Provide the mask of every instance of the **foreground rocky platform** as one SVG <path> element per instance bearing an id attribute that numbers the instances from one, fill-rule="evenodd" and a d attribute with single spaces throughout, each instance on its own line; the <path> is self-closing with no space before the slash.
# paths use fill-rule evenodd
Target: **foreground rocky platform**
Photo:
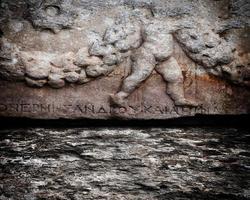
<path id="1" fill-rule="evenodd" d="M 0 117 L 25 117 L 35 119 L 118 119 L 168 119 L 199 114 L 210 115 L 236 115 L 249 114 L 250 106 L 250 50 L 249 45 L 250 23 L 249 0 L 243 0 L 133 0 L 2 0 L 0 6 Z"/>
<path id="2" fill-rule="evenodd" d="M 37 200 L 46 199 L 74 200 L 91 199 L 137 200 L 172 199 L 176 200 L 199 199 L 219 200 L 218 199 L 243 200 L 250 199 L 250 146 L 249 142 L 250 136 L 249 129 L 229 128 L 150 128 L 143 129 L 137 128 L 112 128 L 86 129 L 82 128 L 58 129 L 32 128 L 28 129 L 0 130 L 0 200 Z"/>

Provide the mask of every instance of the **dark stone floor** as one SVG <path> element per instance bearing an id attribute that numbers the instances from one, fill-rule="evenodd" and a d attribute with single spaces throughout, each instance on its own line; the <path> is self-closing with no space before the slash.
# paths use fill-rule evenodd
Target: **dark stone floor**
<path id="1" fill-rule="evenodd" d="M 116 200 L 136 200 L 167 199 L 182 200 L 193 199 L 201 200 L 205 199 L 214 200 L 222 199 L 235 200 L 250 199 L 250 129 L 244 128 L 184 128 L 103 128 L 91 129 L 83 128 L 55 129 L 47 128 L 7 129 L 0 131 L 0 200 L 44 200 L 48 199 L 59 200 L 112 199 Z"/>

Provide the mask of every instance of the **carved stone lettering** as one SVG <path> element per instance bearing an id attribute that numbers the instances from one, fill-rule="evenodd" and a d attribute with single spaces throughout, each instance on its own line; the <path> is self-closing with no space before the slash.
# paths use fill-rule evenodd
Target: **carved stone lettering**
<path id="1" fill-rule="evenodd" d="M 249 13 L 247 8 L 248 2 L 244 1 L 223 0 L 219 1 L 162 1 L 158 0 L 154 1 L 125 0 L 103 1 L 64 0 L 60 1 L 21 0 L 15 6 L 11 1 L 3 0 L 0 6 L 0 99 L 0 115 L 5 117 L 60 118 L 96 118 L 107 119 L 116 117 L 126 119 L 162 119 L 201 114 L 245 114 L 249 113 L 250 80 L 249 25 Z"/>

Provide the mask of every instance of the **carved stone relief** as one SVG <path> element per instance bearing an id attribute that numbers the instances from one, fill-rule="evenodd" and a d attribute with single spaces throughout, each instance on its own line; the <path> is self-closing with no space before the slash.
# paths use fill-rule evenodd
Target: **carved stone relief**
<path id="1" fill-rule="evenodd" d="M 210 83 L 211 79 L 218 80 L 218 88 L 228 86 L 227 90 L 244 91 L 244 98 L 248 97 L 250 82 L 249 49 L 241 44 L 248 41 L 248 11 L 244 6 L 239 8 L 236 0 L 228 4 L 226 1 L 213 2 L 201 1 L 197 4 L 187 1 L 180 2 L 172 1 L 165 4 L 161 1 L 150 4 L 149 0 L 141 4 L 136 1 L 132 3 L 116 1 L 111 2 L 95 1 L 90 2 L 67 0 L 59 1 L 55 0 L 51 1 L 30 0 L 28 1 L 21 1 L 15 14 L 11 9 L 13 4 L 4 1 L 1 6 L 6 7 L 7 11 L 1 18 L 1 29 L 0 74 L 5 90 L 8 91 L 6 85 L 16 84 L 23 88 L 32 87 L 31 93 L 36 94 L 48 91 L 64 94 L 58 90 L 67 90 L 67 96 L 71 97 L 68 87 L 84 87 L 87 91 L 92 90 L 94 84 L 98 85 L 100 81 L 107 79 L 111 83 L 104 83 L 104 87 L 113 88 L 112 77 L 116 77 L 115 72 L 126 71 L 122 78 L 118 72 L 118 86 L 108 94 L 99 91 L 98 95 L 103 96 L 102 100 L 96 102 L 99 106 L 103 104 L 113 108 L 129 108 L 132 104 L 131 99 L 133 95 L 147 85 L 148 80 L 155 76 L 163 77 L 160 85 L 165 82 L 165 94 L 169 99 L 165 105 L 187 107 L 191 109 L 203 109 L 203 105 L 207 104 L 204 93 L 202 99 L 198 97 L 201 92 L 209 94 L 214 92 L 212 87 L 210 92 L 197 89 L 197 80 L 202 79 L 201 87 L 206 88 Z M 224 5 L 228 6 L 228 10 L 219 12 L 213 7 L 215 3 L 219 7 Z M 248 112 L 249 102 L 245 102 L 245 106 L 239 113 Z M 79 98 L 87 101 L 91 99 L 88 94 L 83 94 Z M 153 83 L 154 90 L 158 90 L 157 80 Z M 185 95 L 193 87 L 193 95 Z M 189 89 L 185 86 L 188 78 L 190 83 Z M 224 104 L 221 99 L 219 96 L 217 104 Z M 211 109 L 214 105 L 209 104 L 206 109 Z M 214 114 L 226 114 L 220 110 Z M 144 105 L 144 100 L 140 99 L 139 104 Z M 245 14 L 239 14 L 239 10 L 244 10 Z M 170 114 L 162 118 L 175 117 Z M 146 118 L 140 115 L 135 118 Z M 21 82 L 25 82 L 27 86 L 23 86 Z M 51 118 L 49 114 L 43 118 Z M 218 16 L 209 16 L 214 13 Z M 2 98 L 6 97 L 4 91 Z M 185 11 L 191 9 L 191 13 Z M 59 113 L 56 117 L 62 117 Z M 145 95 L 151 96 L 144 91 Z M 195 66 L 191 68 L 186 65 Z M 190 73 L 190 77 L 185 77 Z M 92 86 L 87 89 L 88 85 Z M 49 89 L 48 86 L 55 90 Z"/>

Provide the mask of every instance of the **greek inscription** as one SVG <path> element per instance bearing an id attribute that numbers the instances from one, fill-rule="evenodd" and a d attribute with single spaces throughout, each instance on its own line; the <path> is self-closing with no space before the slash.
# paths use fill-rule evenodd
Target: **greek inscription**
<path id="1" fill-rule="evenodd" d="M 102 105 L 97 112 L 97 113 L 102 114 L 107 114 L 108 113 Z"/>
<path id="2" fill-rule="evenodd" d="M 8 107 L 8 106 L 4 104 L 0 104 L 0 112 L 2 112 L 7 111 Z"/>
<path id="3" fill-rule="evenodd" d="M 185 107 L 181 106 L 177 107 L 171 107 L 164 105 L 144 105 L 136 106 L 132 105 L 115 107 L 111 107 L 107 105 L 81 104 L 70 104 L 62 105 L 51 103 L 53 104 L 27 103 L 23 102 L 19 104 L 17 103 L 4 104 L 6 103 L 0 103 L 0 113 L 8 112 L 19 113 L 58 113 L 62 112 L 65 114 L 88 115 L 87 114 L 97 115 L 102 114 L 102 115 L 123 114 L 127 114 L 132 116 L 137 114 L 154 115 L 187 115 L 200 114 L 219 113 L 220 111 L 218 107 L 210 108 L 211 109 L 200 106 L 198 107 Z"/>

